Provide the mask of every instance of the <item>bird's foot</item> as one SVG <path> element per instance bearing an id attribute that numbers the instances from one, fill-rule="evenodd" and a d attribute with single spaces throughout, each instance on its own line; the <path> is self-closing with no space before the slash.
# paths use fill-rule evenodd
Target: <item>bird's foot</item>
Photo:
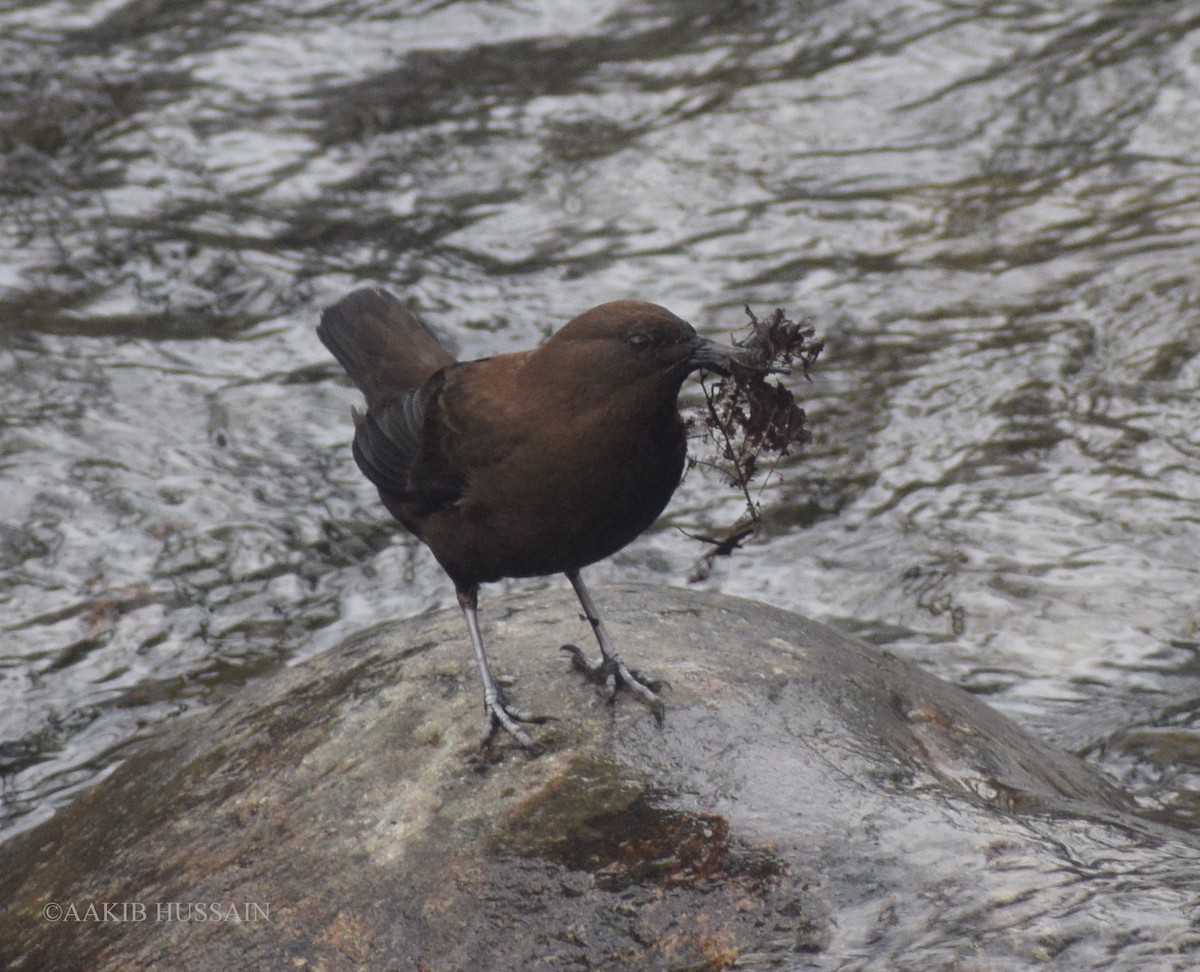
<path id="1" fill-rule="evenodd" d="M 510 735 L 530 754 L 536 756 L 545 753 L 545 746 L 531 737 L 520 724 L 542 724 L 548 721 L 550 717 L 533 715 L 510 704 L 502 692 L 498 691 L 493 699 L 485 699 L 484 703 L 486 724 L 483 745 L 486 746 L 491 743 L 498 729 L 503 729 Z"/>
<path id="2" fill-rule="evenodd" d="M 662 687 L 662 682 L 651 679 L 636 669 L 629 669 L 617 654 L 603 655 L 599 663 L 590 663 L 583 651 L 574 644 L 563 645 L 561 649 L 571 655 L 573 666 L 591 680 L 602 687 L 605 698 L 609 703 L 614 703 L 619 689 L 625 688 L 635 693 L 649 706 L 658 724 L 662 726 L 665 708 L 658 694 Z"/>

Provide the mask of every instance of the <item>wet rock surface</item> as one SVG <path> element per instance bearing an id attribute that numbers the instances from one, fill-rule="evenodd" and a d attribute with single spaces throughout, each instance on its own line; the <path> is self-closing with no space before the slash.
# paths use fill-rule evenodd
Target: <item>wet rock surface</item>
<path id="1" fill-rule="evenodd" d="M 482 621 L 496 669 L 520 704 L 555 719 L 537 730 L 549 752 L 533 760 L 504 740 L 481 753 L 478 688 L 461 617 L 452 610 L 375 628 L 316 659 L 258 683 L 215 710 L 182 723 L 51 820 L 0 848 L 0 965 L 7 969 L 254 968 L 484 970 L 550 969 L 1007 968 L 1059 959 L 1073 968 L 1187 967 L 1200 853 L 1188 834 L 1138 816 L 1129 799 L 1081 761 L 1042 744 L 975 698 L 904 661 L 788 612 L 719 595 L 628 585 L 601 587 L 596 594 L 626 659 L 669 682 L 665 725 L 630 698 L 608 707 L 556 649 L 590 636 L 569 590 L 487 598 Z"/>

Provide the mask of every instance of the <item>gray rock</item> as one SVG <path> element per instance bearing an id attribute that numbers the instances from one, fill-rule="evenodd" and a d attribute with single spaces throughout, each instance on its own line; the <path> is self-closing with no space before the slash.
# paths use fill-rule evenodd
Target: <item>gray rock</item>
<path id="1" fill-rule="evenodd" d="M 379 627 L 310 662 L 278 673 L 218 708 L 180 724 L 48 822 L 0 848 L 0 967 L 7 969 L 402 969 L 406 970 L 667 969 L 1006 969 L 1058 959 L 1071 968 L 1169 968 L 1191 949 L 1197 853 L 1187 835 L 1138 817 L 1127 798 L 1079 760 L 1041 744 L 977 699 L 903 661 L 792 614 L 742 600 L 652 587 L 620 586 L 598 590 L 598 600 L 626 659 L 669 681 L 665 726 L 631 698 L 609 707 L 570 668 L 558 645 L 591 636 L 569 591 L 485 598 L 484 631 L 498 674 L 511 678 L 514 700 L 557 720 L 535 730 L 550 752 L 532 760 L 505 739 L 479 753 L 480 703 L 464 625 L 456 609 Z"/>

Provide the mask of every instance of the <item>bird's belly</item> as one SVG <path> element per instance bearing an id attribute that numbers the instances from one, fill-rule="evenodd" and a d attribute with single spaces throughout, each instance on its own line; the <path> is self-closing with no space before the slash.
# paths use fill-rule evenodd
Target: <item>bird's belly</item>
<path id="1" fill-rule="evenodd" d="M 650 526 L 666 506 L 680 480 L 686 447 L 682 441 L 654 451 L 649 462 L 644 452 L 625 456 L 619 461 L 580 463 L 572 467 L 548 465 L 512 480 L 514 488 L 486 493 L 469 488 L 461 500 L 431 516 L 425 525 L 425 540 L 453 579 L 477 584 L 506 577 L 539 576 L 582 568 L 617 552 Z"/>

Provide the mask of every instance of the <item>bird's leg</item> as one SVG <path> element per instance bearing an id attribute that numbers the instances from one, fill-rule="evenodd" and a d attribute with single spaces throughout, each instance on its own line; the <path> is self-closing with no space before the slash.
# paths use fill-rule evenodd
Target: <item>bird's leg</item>
<path id="1" fill-rule="evenodd" d="M 591 625 L 598 641 L 602 656 L 598 664 L 590 663 L 581 649 L 574 645 L 563 645 L 563 650 L 571 654 L 574 666 L 603 687 L 605 696 L 610 702 L 614 701 L 617 690 L 623 686 L 633 691 L 649 705 L 657 721 L 661 724 L 665 707 L 657 694 L 662 685 L 627 667 L 616 650 L 578 569 L 566 573 L 579 599 L 586 619 Z"/>
<path id="2" fill-rule="evenodd" d="M 518 723 L 543 723 L 547 720 L 516 708 L 510 704 L 492 675 L 482 640 L 477 617 L 477 587 L 457 588 L 457 597 L 467 622 L 484 692 L 485 728 L 485 743 L 490 742 L 498 728 L 503 728 L 531 753 L 538 754 L 544 751 L 544 746 L 533 739 Z"/>

